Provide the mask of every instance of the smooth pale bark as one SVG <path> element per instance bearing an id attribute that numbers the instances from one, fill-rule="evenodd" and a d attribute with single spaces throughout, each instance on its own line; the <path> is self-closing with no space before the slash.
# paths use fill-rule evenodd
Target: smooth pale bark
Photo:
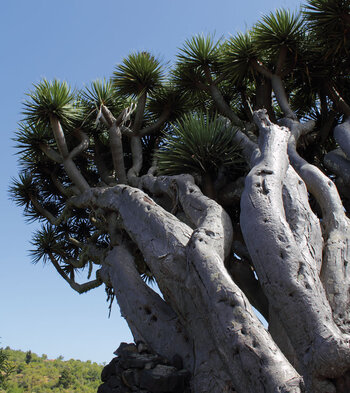
<path id="1" fill-rule="evenodd" d="M 133 164 L 131 168 L 129 170 L 127 174 L 128 183 L 134 186 L 137 185 L 139 173 L 142 167 L 143 160 L 142 147 L 141 138 L 138 136 L 132 136 L 130 142 L 131 151 L 132 155 L 132 160 Z"/>
<path id="2" fill-rule="evenodd" d="M 112 284 L 116 292 L 116 297 L 122 313 L 131 329 L 135 340 L 140 340 L 146 342 L 150 345 L 153 350 L 169 359 L 174 356 L 174 348 L 177 348 L 177 353 L 181 355 L 186 368 L 192 371 L 194 362 L 193 355 L 192 344 L 183 326 L 175 313 L 166 302 L 141 279 L 140 275 L 136 269 L 134 259 L 131 253 L 125 245 L 116 245 L 109 253 L 105 260 L 104 269 L 107 269 L 107 273 Z"/>
<path id="3" fill-rule="evenodd" d="M 80 294 L 88 291 L 101 285 L 102 284 L 102 280 L 99 275 L 99 271 L 96 272 L 96 279 L 82 284 L 77 283 L 66 274 L 52 253 L 51 254 L 50 252 L 49 257 L 53 265 L 60 276 L 69 284 L 71 288 Z"/>
<path id="4" fill-rule="evenodd" d="M 288 166 L 287 146 L 290 134 L 289 130 L 271 123 L 264 112 L 258 112 L 256 118 L 260 131 L 259 144 L 261 155 L 255 159 L 253 168 L 246 179 L 246 185 L 241 204 L 241 227 L 247 246 L 263 288 L 274 311 L 279 314 L 282 323 L 295 349 L 308 388 L 315 392 L 327 392 L 329 387 L 324 378 L 335 378 L 341 375 L 350 367 L 349 337 L 344 337 L 333 321 L 332 314 L 325 292 L 318 275 L 317 263 L 302 252 L 286 219 L 282 195 L 282 186 Z M 258 232 L 259 236 L 251 235 Z"/>
<path id="5" fill-rule="evenodd" d="M 215 84 L 211 84 L 208 89 L 215 103 L 215 104 L 221 113 L 225 116 L 236 126 L 244 127 L 244 123 L 239 118 L 233 111 L 231 107 L 227 104 L 225 100 L 217 86 Z"/>
<path id="6" fill-rule="evenodd" d="M 264 391 L 265 387 L 272 390 L 279 389 L 292 389 L 289 391 L 299 391 L 300 378 L 287 362 L 256 317 L 243 293 L 232 280 L 225 267 L 223 261 L 230 251 L 231 225 L 229 218 L 220 206 L 202 194 L 190 176 L 178 176 L 171 178 L 163 177 L 158 179 L 147 176 L 143 182 L 156 191 L 170 189 L 170 185 L 175 182 L 179 200 L 185 213 L 198 228 L 193 232 L 187 248 L 188 275 L 187 280 L 187 290 L 191 292 L 191 303 L 195 304 L 196 314 L 200 313 L 202 319 L 207 319 L 206 323 L 221 358 L 231 376 L 236 390 L 244 392 L 257 392 Z M 257 374 L 253 378 L 240 372 L 241 366 L 248 367 L 252 370 L 256 370 Z M 267 368 L 261 367 L 261 360 Z"/>
<path id="7" fill-rule="evenodd" d="M 327 167 L 335 174 L 336 174 L 338 179 L 340 179 L 344 186 L 348 189 L 350 188 L 350 119 L 347 119 L 345 122 L 335 127 L 334 132 L 334 137 L 336 141 L 340 147 L 326 154 L 324 158 L 324 162 Z M 344 195 L 348 194 L 347 189 Z"/>
<path id="8" fill-rule="evenodd" d="M 299 245 L 301 252 L 311 263 L 315 262 L 318 272 L 320 272 L 322 265 L 323 242 L 321 226 L 319 220 L 310 207 L 308 199 L 308 192 L 305 184 L 292 167 L 289 164 L 284 181 L 282 191 L 283 203 L 287 221 L 294 236 L 295 240 Z"/>
<path id="9" fill-rule="evenodd" d="M 342 149 L 338 148 L 328 153 L 324 156 L 324 163 L 329 170 L 340 178 L 349 189 L 350 185 L 350 160 L 346 156 Z"/>
<path id="10" fill-rule="evenodd" d="M 271 75 L 271 78 L 272 88 L 274 92 L 279 105 L 281 108 L 285 116 L 292 119 L 296 119 L 297 118 L 295 114 L 291 109 L 288 100 L 282 81 L 281 77 L 278 75 Z"/>
<path id="11" fill-rule="evenodd" d="M 127 183 L 127 178 L 125 169 L 123 148 L 122 143 L 122 136 L 120 127 L 124 121 L 129 115 L 129 109 L 123 110 L 117 119 L 116 119 L 105 105 L 101 105 L 101 111 L 103 118 L 105 122 L 108 127 L 109 135 L 109 141 L 111 153 L 112 154 L 113 166 L 117 177 L 118 183 L 125 184 Z M 100 169 L 103 169 L 102 163 L 100 161 Z"/>
<path id="12" fill-rule="evenodd" d="M 116 125 L 115 121 L 112 126 L 109 128 L 110 146 L 113 161 L 113 165 L 117 176 L 118 183 L 125 184 L 127 183 L 127 178 L 125 169 L 123 152 L 122 141 L 122 137 L 120 127 Z"/>
<path id="13" fill-rule="evenodd" d="M 346 121 L 339 125 L 335 127 L 334 132 L 334 137 L 336 141 L 339 145 L 342 150 L 345 154 L 348 159 L 350 159 L 350 118 L 346 120 Z"/>
<path id="14" fill-rule="evenodd" d="M 336 187 L 333 182 L 316 167 L 308 163 L 300 157 L 296 150 L 296 144 L 299 136 L 310 127 L 291 120 L 285 120 L 284 123 L 288 126 L 292 133 L 288 147 L 288 153 L 292 164 L 296 170 L 305 182 L 309 191 L 312 193 L 322 209 L 322 223 L 324 230 L 324 239 L 325 243 L 323 253 L 323 259 L 321 273 L 321 279 L 326 291 L 328 301 L 332 308 L 334 321 L 344 333 L 350 333 L 350 286 L 349 273 L 347 267 L 350 260 L 350 246 L 349 248 L 350 230 L 349 221 L 345 214 L 341 200 Z"/>
<path id="15" fill-rule="evenodd" d="M 87 191 L 90 187 L 88 183 L 76 166 L 72 158 L 69 153 L 64 134 L 61 125 L 59 121 L 55 116 L 50 116 L 50 121 L 53 132 L 56 142 L 57 146 L 62 158 L 62 162 L 65 170 L 70 179 L 73 183 L 79 190 L 81 192 Z M 87 147 L 85 141 L 82 146 Z M 81 151 L 81 147 L 77 148 Z"/>
<path id="16" fill-rule="evenodd" d="M 171 214 L 165 211 L 144 193 L 128 186 L 117 186 L 111 189 L 96 189 L 77 199 L 75 203 L 82 205 L 95 205 L 100 208 L 117 211 L 128 234 L 137 245 L 154 275 L 166 301 L 175 312 L 191 337 L 196 359 L 193 375 L 194 392 L 215 392 L 226 391 L 232 384 L 238 393 L 281 392 L 301 392 L 301 378 L 287 361 L 257 318 L 244 294 L 232 280 L 224 265 L 224 258 L 230 253 L 232 229 L 229 217 L 218 204 L 203 195 L 190 176 L 181 176 L 173 178 L 162 177 L 160 188 L 168 185 L 169 192 L 177 192 L 179 201 L 184 211 L 197 227 L 194 231 Z M 218 365 L 226 376 L 224 379 L 216 377 Z"/>

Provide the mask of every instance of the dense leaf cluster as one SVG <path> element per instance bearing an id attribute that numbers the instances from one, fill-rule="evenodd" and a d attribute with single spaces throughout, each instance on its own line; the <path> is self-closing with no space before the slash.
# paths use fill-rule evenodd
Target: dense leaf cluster
<path id="1" fill-rule="evenodd" d="M 350 108 L 347 102 L 350 92 L 349 36 L 350 32 L 350 0 L 309 0 L 299 14 L 281 9 L 266 15 L 249 30 L 226 39 L 215 40 L 212 36 L 199 35 L 188 39 L 180 50 L 174 65 L 169 69 L 148 52 L 132 53 L 117 66 L 111 79 L 95 81 L 82 91 L 72 91 L 65 82 L 44 80 L 36 84 L 28 95 L 23 112 L 23 119 L 15 136 L 21 170 L 11 187 L 12 198 L 22 208 L 28 221 L 40 221 L 43 225 L 33 237 L 32 257 L 34 262 L 51 260 L 58 272 L 74 290 L 83 292 L 103 283 L 97 270 L 109 249 L 110 235 L 107 223 L 108 212 L 77 207 L 71 199 L 93 187 L 111 187 L 127 180 L 131 185 L 135 177 L 145 174 L 152 166 L 158 174 L 191 173 L 207 195 L 223 203 L 224 194 L 230 184 L 246 174 L 246 168 L 242 163 L 240 148 L 232 137 L 237 127 L 254 139 L 257 133 L 252 123 L 252 112 L 264 107 L 274 122 L 283 116 L 315 119 L 317 132 L 301 141 L 300 152 L 309 162 L 323 168 L 322 156 L 337 146 L 330 132 L 339 121 L 350 114 Z M 86 270 L 88 278 L 96 271 L 96 279 L 84 284 L 76 283 L 76 270 Z M 289 100 L 293 113 L 288 113 L 277 93 L 276 82 L 281 86 L 280 95 Z M 136 255 L 140 274 L 148 272 L 147 265 L 140 256 Z M 231 209 L 232 219 L 237 223 L 238 201 Z"/>
<path id="2" fill-rule="evenodd" d="M 27 352 L 7 348 L 2 351 L 7 357 L 13 371 L 7 379 L 5 384 L 0 387 L 0 393 L 22 393 L 26 392 L 47 393 L 45 392 L 69 393 L 73 392 L 80 393 L 95 393 L 100 383 L 100 376 L 103 366 L 89 361 L 85 362 L 72 359 L 64 362 L 62 357 L 55 359 L 48 359 L 46 355 L 39 356 L 29 351 Z"/>

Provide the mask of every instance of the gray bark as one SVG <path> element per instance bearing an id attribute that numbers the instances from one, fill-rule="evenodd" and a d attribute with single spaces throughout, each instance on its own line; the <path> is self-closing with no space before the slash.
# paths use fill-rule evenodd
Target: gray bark
<path id="1" fill-rule="evenodd" d="M 145 194 L 139 190 L 126 186 L 117 186 L 111 189 L 96 189 L 80 198 L 82 204 L 94 204 L 100 208 L 117 211 L 122 219 L 123 225 L 129 235 L 139 248 L 156 279 L 166 301 L 174 311 L 192 339 L 195 356 L 194 377 L 195 392 L 209 391 L 204 389 L 204 385 L 211 386 L 211 391 L 223 391 L 222 378 L 215 380 L 212 376 L 220 363 L 226 376 L 225 389 L 232 383 L 237 392 L 254 393 L 270 391 L 301 392 L 301 378 L 282 354 L 256 316 L 244 294 L 232 280 L 224 265 L 224 259 L 230 253 L 232 231 L 230 219 L 219 205 L 202 194 L 190 176 L 180 176 L 173 178 L 164 177 L 147 183 L 151 186 L 166 189 L 170 192 L 175 189 L 184 212 L 196 226 L 195 231 L 164 210 Z M 143 334 L 151 334 L 145 326 Z M 248 373 L 243 370 L 256 370 Z M 203 380 L 203 374 L 208 376 Z M 132 312 L 129 318 L 133 318 Z"/>
<path id="2" fill-rule="evenodd" d="M 265 293 L 274 312 L 278 313 L 280 320 L 292 343 L 308 388 L 316 392 L 327 392 L 331 388 L 324 382 L 324 378 L 335 378 L 343 374 L 349 366 L 349 338 L 343 335 L 333 320 L 332 313 L 324 288 L 319 277 L 316 258 L 312 258 L 312 252 L 303 253 L 295 237 L 292 229 L 287 220 L 282 195 L 282 187 L 289 164 L 287 150 L 290 133 L 288 129 L 274 125 L 268 119 L 264 112 L 258 112 L 256 118 L 260 131 L 259 144 L 261 155 L 254 159 L 252 169 L 246 179 L 246 184 L 241 203 L 241 225 L 246 244 Z M 251 235 L 259 232 L 259 236 Z"/>
<path id="3" fill-rule="evenodd" d="M 324 231 L 324 239 L 325 243 L 323 251 L 323 259 L 321 271 L 321 279 L 326 292 L 328 301 L 332 308 L 334 321 L 340 327 L 343 332 L 350 333 L 350 286 L 349 275 L 347 268 L 350 256 L 349 245 L 349 238 L 350 232 L 349 225 L 349 221 L 345 214 L 342 203 L 334 183 L 317 168 L 303 160 L 298 154 L 296 150 L 296 144 L 299 137 L 306 127 L 297 122 L 288 120 L 287 123 L 292 133 L 289 143 L 288 151 L 291 162 L 305 182 L 309 190 L 318 202 L 322 210 L 323 218 L 322 223 Z"/>
<path id="4" fill-rule="evenodd" d="M 81 260 L 63 261 L 74 266 L 82 266 L 86 258 L 102 266 L 95 280 L 79 285 L 67 275 L 52 254 L 52 262 L 61 276 L 79 293 L 105 282 L 113 286 L 122 314 L 126 319 L 135 338 L 146 342 L 157 352 L 169 358 L 178 353 L 192 374 L 192 389 L 194 393 L 211 392 L 264 393 L 269 392 L 302 393 L 333 393 L 350 368 L 350 291 L 347 267 L 350 258 L 349 243 L 350 234 L 349 223 L 335 185 L 318 169 L 301 158 L 296 149 L 299 136 L 313 127 L 312 123 L 302 124 L 296 120 L 284 98 L 279 77 L 272 76 L 272 84 L 281 106 L 288 117 L 281 122 L 285 127 L 271 123 L 264 111 L 257 111 L 254 116 L 260 131 L 259 142 L 255 143 L 242 131 L 236 130 L 235 137 L 251 166 L 241 198 L 241 228 L 244 238 L 241 243 L 242 254 L 254 267 L 254 272 L 248 263 L 226 269 L 233 257 L 233 230 L 230 217 L 218 203 L 204 195 L 190 175 L 154 177 L 152 172 L 139 178 L 142 161 L 141 141 L 137 133 L 141 127 L 146 96 L 142 95 L 139 100 L 131 141 L 133 164 L 128 174 L 128 183 L 113 186 L 101 160 L 99 169 L 109 187 L 90 188 L 72 160 L 87 148 L 88 138 L 80 133 L 81 143 L 69 153 L 59 121 L 51 119 L 59 153 L 42 146 L 47 156 L 62 164 L 79 192 L 68 200 L 67 209 L 73 207 L 88 208 L 107 220 L 102 232 L 110 237 L 110 249 L 91 249 L 90 255 L 76 239 L 69 240 L 82 250 Z M 141 279 L 135 263 L 135 250 L 139 251 L 158 284 L 163 299 Z M 344 159 L 348 161 L 348 124 L 344 123 L 335 133 Z M 250 303 L 257 305 L 270 320 L 269 333 L 258 319 Z M 313 213 L 308 201 L 308 192 L 313 194 L 322 209 L 321 220 Z M 50 221 L 57 221 L 33 199 L 33 206 Z M 111 143 L 120 118 L 111 120 Z M 123 160 L 123 152 L 112 147 L 115 157 Z M 116 171 L 124 171 L 119 180 L 126 174 L 123 167 L 114 162 Z M 212 88 L 212 94 L 220 101 L 220 92 Z M 166 201 L 163 209 L 155 200 Z M 121 136 L 119 131 L 118 142 L 120 148 Z"/>
<path id="5" fill-rule="evenodd" d="M 78 169 L 73 161 L 73 156 L 69 153 L 64 134 L 61 125 L 59 121 L 55 116 L 50 116 L 50 121 L 52 129 L 56 142 L 57 146 L 62 158 L 62 162 L 65 170 L 67 174 L 70 178 L 73 184 L 77 186 L 80 192 L 83 192 L 89 189 L 90 187 L 88 183 L 82 175 Z M 83 144 L 76 149 L 81 152 L 83 148 L 87 147 L 86 141 L 83 141 Z"/>

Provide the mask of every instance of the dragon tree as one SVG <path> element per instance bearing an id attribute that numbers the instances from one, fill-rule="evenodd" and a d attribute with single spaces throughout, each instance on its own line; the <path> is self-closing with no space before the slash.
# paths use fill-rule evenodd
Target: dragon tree
<path id="1" fill-rule="evenodd" d="M 172 66 L 166 66 L 149 52 L 133 52 L 119 64 L 109 80 L 98 80 L 79 91 L 58 80 L 37 82 L 28 94 L 15 138 L 21 170 L 11 187 L 12 199 L 23 208 L 27 220 L 42 223 L 32 240 L 32 261 L 50 262 L 71 288 L 80 293 L 104 285 L 110 301 L 115 297 L 135 339 L 144 341 L 156 352 L 169 359 L 178 354 L 191 374 L 192 392 L 283 393 L 346 393 L 350 391 L 350 209 L 350 0 L 308 0 L 298 14 L 280 9 L 264 16 L 248 31 L 217 40 L 211 35 L 199 35 L 186 40 Z M 267 320 L 268 328 L 258 319 L 256 310 Z M 79 271 L 86 275 L 86 282 L 76 279 Z"/>

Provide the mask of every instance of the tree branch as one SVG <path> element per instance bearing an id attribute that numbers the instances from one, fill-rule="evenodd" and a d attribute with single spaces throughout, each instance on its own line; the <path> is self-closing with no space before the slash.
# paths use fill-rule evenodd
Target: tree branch
<path id="1" fill-rule="evenodd" d="M 38 200 L 34 195 L 30 195 L 30 199 L 32 204 L 39 214 L 40 214 L 45 218 L 53 225 L 58 225 L 64 221 L 68 216 L 71 211 L 70 206 L 66 205 L 59 216 L 60 217 L 56 217 L 53 215 L 46 209 L 42 206 Z"/>
<path id="2" fill-rule="evenodd" d="M 334 137 L 336 141 L 342 150 L 345 154 L 348 160 L 350 160 L 350 118 L 347 118 L 343 123 L 336 126 L 334 130 Z"/>
<path id="3" fill-rule="evenodd" d="M 113 161 L 114 168 L 116 172 L 118 183 L 127 184 L 127 180 L 124 161 L 124 155 L 123 151 L 121 131 L 118 123 L 121 120 L 118 120 L 121 115 L 116 120 L 114 117 L 106 106 L 101 105 L 102 114 L 107 120 L 109 128 L 110 147 Z"/>
<path id="4" fill-rule="evenodd" d="M 269 306 L 268 301 L 265 295 L 262 290 L 259 282 L 255 277 L 253 269 L 247 261 L 241 260 L 234 258 L 234 260 L 229 263 L 228 267 L 228 271 L 233 279 L 233 280 L 240 288 L 247 297 L 252 306 L 258 310 L 267 321 L 269 321 Z"/>
<path id="5" fill-rule="evenodd" d="M 54 116 L 50 116 L 50 121 L 56 142 L 58 148 L 62 157 L 63 165 L 66 172 L 68 176 L 75 185 L 79 188 L 80 192 L 83 192 L 89 189 L 90 187 L 86 180 L 76 166 L 72 159 L 69 155 L 69 153 L 64 134 L 60 123 L 58 119 Z"/>
<path id="6" fill-rule="evenodd" d="M 259 143 L 261 155 L 254 160 L 254 166 L 246 179 L 246 185 L 241 201 L 241 226 L 245 241 L 263 289 L 274 311 L 279 314 L 284 327 L 294 346 L 302 368 L 302 372 L 308 384 L 316 383 L 317 378 L 333 377 L 342 374 L 349 366 L 349 349 L 331 316 L 331 310 L 318 275 L 315 262 L 302 253 L 286 220 L 282 197 L 282 186 L 288 167 L 287 147 L 290 134 L 288 129 L 272 124 L 262 111 L 256 113 L 256 120 L 259 125 L 260 133 Z M 336 362 L 342 370 L 339 374 L 332 365 Z M 334 356 L 330 356 L 330 348 L 334 348 Z M 327 358 L 323 353 L 329 353 Z M 259 236 L 253 235 L 259 232 Z M 309 353 L 309 357 L 304 356 Z"/>
<path id="7" fill-rule="evenodd" d="M 319 220 L 310 207 L 308 199 L 308 192 L 305 184 L 290 164 L 287 170 L 282 189 L 283 197 L 283 204 L 287 221 L 296 241 L 301 251 L 302 255 L 312 263 L 319 273 L 321 269 L 322 263 L 323 242 L 321 226 Z"/>
<path id="8" fill-rule="evenodd" d="M 74 148 L 69 154 L 69 158 L 72 159 L 88 148 L 89 144 L 89 138 L 82 130 L 76 129 L 75 132 L 81 141 L 79 145 Z"/>
<path id="9" fill-rule="evenodd" d="M 130 145 L 132 154 L 132 160 L 133 164 L 131 168 L 129 170 L 127 174 L 127 178 L 129 183 L 134 186 L 136 186 L 137 185 L 139 173 L 142 168 L 143 160 L 143 156 L 141 138 L 138 136 L 133 136 L 130 141 Z"/>
<path id="10" fill-rule="evenodd" d="M 326 86 L 326 90 L 334 103 L 339 109 L 346 117 L 350 117 L 350 107 L 338 91 L 333 85 L 327 84 Z"/>
<path id="11" fill-rule="evenodd" d="M 99 286 L 102 284 L 102 281 L 97 270 L 96 274 L 96 279 L 82 284 L 79 284 L 67 276 L 52 253 L 49 253 L 49 257 L 52 263 L 59 274 L 70 286 L 71 288 L 80 294 L 86 292 Z"/>
<path id="12" fill-rule="evenodd" d="M 142 145 L 140 136 L 137 135 L 142 125 L 144 114 L 147 96 L 146 92 L 141 94 L 138 100 L 136 110 L 134 122 L 132 129 L 135 135 L 131 137 L 130 145 L 132 154 L 132 167 L 128 170 L 127 178 L 130 184 L 136 186 L 139 173 L 142 167 L 143 161 Z"/>
<path id="13" fill-rule="evenodd" d="M 122 314 L 129 324 L 135 340 L 141 340 L 149 344 L 153 350 L 169 359 L 176 353 L 180 354 L 187 369 L 193 369 L 193 363 L 192 348 L 187 336 L 186 330 L 174 312 L 168 304 L 142 280 L 136 269 L 134 259 L 131 253 L 125 245 L 121 244 L 111 250 L 105 260 L 105 265 L 108 269 L 108 274 L 115 290 L 117 300 Z"/>
<path id="14" fill-rule="evenodd" d="M 149 126 L 142 129 L 137 133 L 140 137 L 154 133 L 160 130 L 162 126 L 166 121 L 169 117 L 170 113 L 170 110 L 169 109 L 165 109 L 161 114 L 156 122 L 155 122 Z"/>
<path id="15" fill-rule="evenodd" d="M 212 83 L 209 87 L 209 91 L 214 102 L 218 109 L 220 113 L 229 119 L 232 123 L 232 124 L 241 128 L 245 128 L 245 125 L 243 121 L 235 114 L 231 108 L 226 102 L 220 91 L 216 85 Z"/>
<path id="16" fill-rule="evenodd" d="M 276 99 L 286 118 L 287 117 L 293 119 L 297 119 L 296 115 L 292 110 L 289 104 L 288 100 L 282 81 L 281 77 L 278 75 L 272 75 L 271 80 L 273 90 L 275 94 Z"/>
<path id="17" fill-rule="evenodd" d="M 63 164 L 61 163 L 63 163 L 62 157 L 56 151 L 51 148 L 46 144 L 41 143 L 40 145 L 40 149 L 45 153 L 48 158 L 57 163 Z"/>
<path id="18" fill-rule="evenodd" d="M 205 330 L 209 332 L 210 340 L 218 350 L 219 356 L 227 372 L 231 377 L 235 385 L 239 384 L 240 390 L 245 391 L 264 392 L 269 389 L 274 390 L 282 389 L 287 386 L 293 391 L 299 392 L 300 377 L 288 363 L 271 340 L 268 334 L 255 315 L 243 293 L 232 280 L 223 263 L 224 258 L 230 253 L 232 230 L 230 219 L 221 207 L 212 200 L 204 196 L 194 183 L 193 178 L 188 175 L 154 178 L 149 175 L 142 177 L 143 183 L 155 191 L 174 192 L 171 186 L 175 181 L 180 202 L 187 216 L 197 225 L 186 248 L 187 262 L 186 288 L 191 299 L 191 303 L 199 316 L 195 326 L 190 324 L 189 331 L 198 337 L 198 323 L 204 324 Z M 256 363 L 261 357 L 263 352 L 268 357 L 271 368 L 258 368 L 262 373 L 261 380 L 270 382 L 261 384 L 257 378 L 250 379 L 248 375 L 243 373 L 243 367 L 258 367 Z M 275 367 L 285 369 L 285 375 L 270 374 Z M 259 348 L 250 343 L 247 347 L 246 340 L 247 336 L 259 343 Z M 184 307 L 189 308 L 188 303 L 184 303 Z M 219 349 L 225 347 L 225 352 Z"/>

